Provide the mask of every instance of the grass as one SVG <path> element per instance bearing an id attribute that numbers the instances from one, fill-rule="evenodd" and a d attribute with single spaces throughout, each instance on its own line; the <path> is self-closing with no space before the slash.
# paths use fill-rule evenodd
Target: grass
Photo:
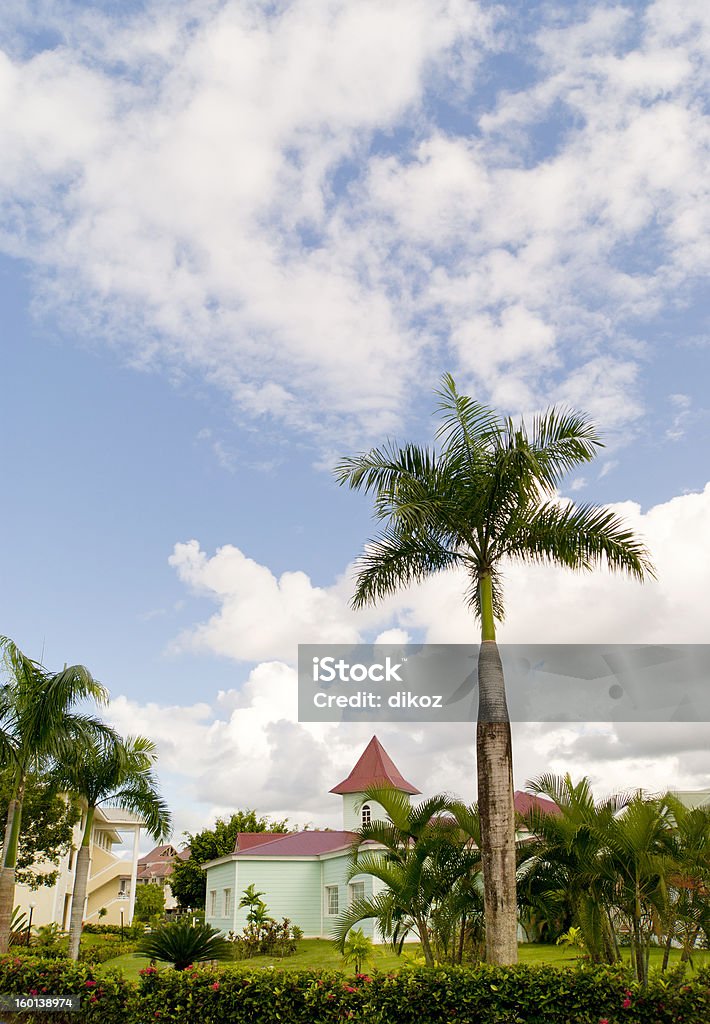
<path id="1" fill-rule="evenodd" d="M 300 942 L 296 954 L 283 959 L 276 957 L 260 956 L 235 962 L 233 966 L 240 970 L 249 971 L 263 969 L 273 969 L 291 971 L 311 969 L 320 970 L 349 970 L 344 967 L 342 959 L 328 940 L 316 939 L 305 939 Z M 519 947 L 519 961 L 525 964 L 556 964 L 562 966 L 572 965 L 581 953 L 568 947 L 533 944 L 524 944 Z M 131 954 L 126 954 L 101 964 L 96 970 L 97 975 L 119 970 L 127 980 L 137 980 L 140 970 L 149 964 L 148 958 Z M 407 958 L 415 958 L 420 955 L 418 943 L 405 947 L 405 955 L 399 958 L 386 947 L 376 947 L 376 955 L 366 968 L 386 971 L 400 969 Z M 710 951 L 695 951 L 693 958 L 693 969 L 710 963 Z M 663 953 L 662 948 L 651 948 L 650 969 L 660 969 Z M 680 955 L 680 950 L 671 950 L 671 963 L 678 963 Z M 628 949 L 622 949 L 622 956 L 627 963 L 630 955 Z"/>

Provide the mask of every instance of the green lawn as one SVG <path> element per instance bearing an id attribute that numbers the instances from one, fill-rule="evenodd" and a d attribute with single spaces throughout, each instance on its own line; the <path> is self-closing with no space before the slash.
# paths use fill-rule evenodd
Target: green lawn
<path id="1" fill-rule="evenodd" d="M 310 939 L 300 941 L 297 953 L 284 959 L 262 956 L 235 962 L 233 966 L 246 971 L 262 969 L 297 970 L 307 969 L 346 970 L 339 955 L 328 940 Z M 527 964 L 546 963 L 565 965 L 573 964 L 579 953 L 566 947 L 531 944 L 524 944 L 519 947 L 519 961 Z M 139 970 L 148 965 L 148 958 L 127 954 L 106 962 L 97 969 L 97 974 L 118 970 L 128 979 L 137 979 Z M 403 958 L 398 957 L 385 947 L 378 947 L 374 958 L 366 969 L 395 970 L 402 966 L 403 961 L 418 956 L 420 948 L 416 944 L 406 947 Z M 694 967 L 710 963 L 710 951 L 697 951 L 692 959 Z M 661 948 L 652 948 L 650 960 L 651 968 L 660 968 L 663 952 Z M 679 958 L 679 950 L 672 950 L 670 962 L 675 963 Z M 629 956 L 629 949 L 621 951 L 626 961 Z"/>

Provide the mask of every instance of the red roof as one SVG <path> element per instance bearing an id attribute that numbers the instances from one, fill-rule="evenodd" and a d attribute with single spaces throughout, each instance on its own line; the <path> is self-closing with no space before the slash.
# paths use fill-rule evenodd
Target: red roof
<path id="1" fill-rule="evenodd" d="M 236 839 L 234 853 L 240 853 L 262 844 L 271 842 L 278 838 L 281 838 L 288 833 L 277 833 L 264 832 L 260 833 L 238 833 Z"/>
<path id="2" fill-rule="evenodd" d="M 249 850 L 239 850 L 238 853 L 250 856 L 314 856 L 349 848 L 356 837 L 355 833 L 343 831 L 304 831 L 297 833 L 291 833 L 279 838 L 275 837 L 272 841 L 262 843 Z"/>
<path id="3" fill-rule="evenodd" d="M 376 736 L 374 735 L 348 777 L 332 789 L 331 793 L 338 794 L 359 793 L 375 786 L 389 785 L 400 791 L 413 795 L 421 793 L 418 789 L 405 780 Z"/>
<path id="4" fill-rule="evenodd" d="M 515 791 L 514 796 L 514 806 L 517 813 L 524 815 L 535 809 L 542 812 L 558 815 L 561 813 L 560 808 L 553 802 L 545 798 L 533 795 L 520 791 Z"/>

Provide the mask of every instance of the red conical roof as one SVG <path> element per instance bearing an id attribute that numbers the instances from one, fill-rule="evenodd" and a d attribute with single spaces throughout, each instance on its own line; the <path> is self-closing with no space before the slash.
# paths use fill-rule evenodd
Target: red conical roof
<path id="1" fill-rule="evenodd" d="M 388 754 L 377 738 L 373 736 L 349 776 L 329 792 L 336 794 L 343 794 L 363 792 L 370 787 L 381 785 L 390 785 L 396 789 L 412 795 L 421 793 L 418 789 L 405 780 Z"/>

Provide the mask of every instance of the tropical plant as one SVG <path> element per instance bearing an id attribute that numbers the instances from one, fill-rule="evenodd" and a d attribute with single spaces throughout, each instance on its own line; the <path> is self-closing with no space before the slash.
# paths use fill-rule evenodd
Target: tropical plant
<path id="1" fill-rule="evenodd" d="M 357 974 L 361 973 L 364 965 L 374 957 L 374 947 L 372 939 L 364 935 L 361 929 L 351 929 L 345 942 L 343 948 L 343 960 L 345 964 L 352 967 Z"/>
<path id="2" fill-rule="evenodd" d="M 710 935 L 710 807 L 687 808 L 675 795 L 667 794 L 664 799 L 674 826 L 669 836 L 669 872 L 666 880 L 668 895 L 668 915 L 664 925 L 666 936 L 666 947 L 664 953 L 663 970 L 667 969 L 671 946 L 674 940 L 679 941 L 682 949 L 681 958 L 683 962 L 689 960 L 701 934 Z"/>
<path id="3" fill-rule="evenodd" d="M 663 800 L 649 799 L 638 793 L 630 800 L 621 813 L 605 821 L 597 834 L 603 845 L 599 859 L 602 884 L 606 883 L 609 901 L 626 925 L 631 945 L 632 962 L 637 980 L 647 986 L 650 946 L 653 938 L 661 933 L 663 920 L 668 918 L 668 876 L 673 867 L 671 848 L 672 823 L 667 803 Z"/>
<path id="4" fill-rule="evenodd" d="M 595 803 L 589 778 L 585 777 L 575 784 L 569 775 L 545 774 L 527 784 L 528 789 L 537 796 L 546 797 L 557 806 L 553 814 L 541 805 L 533 805 L 519 818 L 529 835 L 519 843 L 519 861 L 518 890 L 523 919 L 527 911 L 548 922 L 565 921 L 569 912 L 593 962 L 615 962 L 619 957 L 611 915 L 608 875 L 604 875 L 600 859 L 605 843 L 605 831 L 610 821 L 629 801 L 623 793 Z"/>
<path id="5" fill-rule="evenodd" d="M 232 944 L 221 936 L 218 930 L 204 923 L 193 925 L 183 918 L 175 922 L 164 925 L 147 935 L 138 943 L 137 954 L 156 960 L 172 964 L 176 970 L 182 971 L 194 963 L 212 961 L 230 961 L 233 955 Z"/>
<path id="6" fill-rule="evenodd" d="M 408 933 L 413 932 L 419 939 L 426 964 L 433 967 L 435 958 L 431 940 L 432 914 L 447 898 L 458 877 L 474 870 L 478 863 L 478 852 L 469 845 L 453 816 L 445 813 L 453 803 L 444 795 L 435 796 L 412 807 L 406 794 L 387 786 L 374 786 L 365 790 L 365 797 L 382 806 L 388 821 L 374 820 L 358 829 L 352 851 L 349 878 L 365 873 L 379 879 L 387 887 L 376 894 L 357 899 L 337 918 L 334 942 L 342 953 L 350 929 L 363 920 L 374 919 L 383 935 L 399 952 Z M 377 843 L 383 850 L 361 850 L 365 843 Z"/>
<path id="7" fill-rule="evenodd" d="M 0 651 L 3 656 L 6 678 L 0 689 L 0 757 L 3 767 L 11 768 L 14 774 L 8 805 L 0 880 L 0 954 L 8 949 L 25 788 L 29 773 L 42 770 L 52 758 L 60 763 L 71 757 L 77 748 L 113 735 L 112 731 L 93 716 L 74 710 L 81 701 L 91 700 L 100 704 L 107 702 L 108 694 L 84 666 L 76 665 L 55 673 L 47 671 L 42 665 L 26 656 L 10 638 L 0 636 Z"/>
<path id="8" fill-rule="evenodd" d="M 69 955 L 74 961 L 78 958 L 90 863 L 90 849 L 96 809 L 105 803 L 138 814 L 149 834 L 158 841 L 170 835 L 171 815 L 159 792 L 154 766 L 157 757 L 155 744 L 144 737 L 126 738 L 114 737 L 110 742 L 85 744 L 82 748 L 76 747 L 55 771 L 58 782 L 79 798 L 86 807 L 83 833 L 77 856 L 71 909 Z"/>
<path id="9" fill-rule="evenodd" d="M 481 642 L 478 665 L 479 701 L 477 735 L 478 805 L 481 816 L 487 959 L 495 964 L 517 961 L 516 873 L 511 737 L 502 666 L 496 642 L 496 622 L 503 619 L 502 568 L 507 561 L 547 563 L 585 571 L 602 562 L 641 581 L 653 571 L 645 548 L 612 510 L 558 500 L 556 489 L 566 473 L 593 458 L 602 444 L 593 425 L 582 414 L 554 408 L 535 418 L 531 430 L 458 393 L 453 377 L 446 374 L 438 393 L 442 423 L 436 435 L 441 450 L 410 444 L 400 448 L 394 442 L 342 460 L 336 468 L 338 482 L 374 495 L 374 515 L 384 526 L 382 533 L 368 544 L 359 560 L 353 606 L 357 608 L 377 602 L 397 590 L 443 570 L 461 568 L 468 578 L 467 598 L 481 624 Z"/>

